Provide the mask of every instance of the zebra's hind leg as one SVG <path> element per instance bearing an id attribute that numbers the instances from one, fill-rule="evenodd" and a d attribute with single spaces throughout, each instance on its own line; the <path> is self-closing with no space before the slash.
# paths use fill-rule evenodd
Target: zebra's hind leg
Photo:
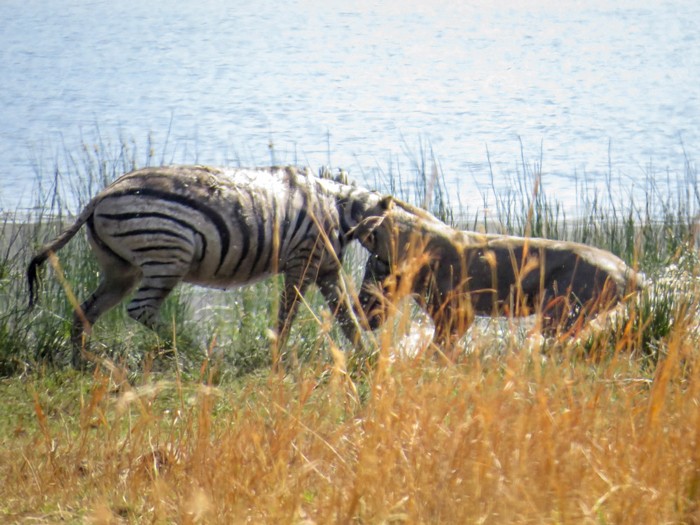
<path id="1" fill-rule="evenodd" d="M 184 274 L 184 272 L 171 272 L 161 275 L 149 275 L 145 274 L 136 292 L 127 306 L 127 312 L 130 317 L 159 334 L 164 336 L 166 328 L 163 324 L 159 316 L 159 312 L 160 308 L 167 297 L 178 283 L 182 281 Z"/>
<path id="2" fill-rule="evenodd" d="M 82 353 L 85 346 L 84 335 L 86 331 L 90 331 L 92 326 L 100 316 L 121 302 L 130 292 L 138 282 L 141 276 L 141 272 L 137 267 L 125 264 L 113 265 L 108 269 L 103 268 L 103 277 L 97 289 L 82 304 L 79 309 L 75 311 L 71 330 L 72 354 L 71 362 L 74 368 L 81 368 L 84 364 Z"/>

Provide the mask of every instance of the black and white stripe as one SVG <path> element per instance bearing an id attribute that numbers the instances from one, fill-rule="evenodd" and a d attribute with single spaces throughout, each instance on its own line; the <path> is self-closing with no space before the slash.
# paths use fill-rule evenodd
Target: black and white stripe
<path id="1" fill-rule="evenodd" d="M 212 287 L 224 288 L 252 282 L 278 273 L 284 274 L 285 282 L 277 325 L 280 344 L 285 342 L 289 324 L 297 309 L 299 296 L 313 283 L 317 284 L 351 341 L 359 340 L 347 301 L 342 298 L 339 280 L 340 261 L 355 227 L 367 218 L 383 215 L 391 198 L 292 168 L 229 169 L 198 166 L 172 166 L 137 170 L 122 176 L 93 199 L 72 226 L 43 248 L 27 268 L 31 305 L 35 301 L 36 268 L 53 252 L 59 251 L 86 223 L 90 244 L 101 268 L 102 282 L 76 313 L 72 334 L 75 345 L 79 347 L 84 329 L 94 323 L 100 315 L 122 301 L 132 290 L 136 289 L 127 309 L 131 317 L 154 329 L 158 326 L 158 310 L 169 293 L 181 281 Z"/>

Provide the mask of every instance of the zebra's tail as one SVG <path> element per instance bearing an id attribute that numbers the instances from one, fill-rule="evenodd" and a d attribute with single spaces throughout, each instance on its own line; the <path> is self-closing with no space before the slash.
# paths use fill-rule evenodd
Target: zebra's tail
<path id="1" fill-rule="evenodd" d="M 38 281 L 38 269 L 51 255 L 65 246 L 76 234 L 87 221 L 93 213 L 99 199 L 95 197 L 81 213 L 72 225 L 65 230 L 56 238 L 42 247 L 39 253 L 32 258 L 28 266 L 26 274 L 27 278 L 29 297 L 29 309 L 33 308 L 37 301 L 38 297 L 37 285 Z"/>

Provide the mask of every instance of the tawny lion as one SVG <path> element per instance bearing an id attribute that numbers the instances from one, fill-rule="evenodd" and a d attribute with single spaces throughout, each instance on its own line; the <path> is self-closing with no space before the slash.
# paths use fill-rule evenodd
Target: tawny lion
<path id="1" fill-rule="evenodd" d="M 576 333 L 587 319 L 610 309 L 627 294 L 639 290 L 644 284 L 644 276 L 632 269 L 610 252 L 579 243 L 459 231 L 444 224 L 428 213 L 396 200 L 392 211 L 383 217 L 370 219 L 358 227 L 358 238 L 370 252 L 358 300 L 370 329 L 376 329 L 386 321 L 390 305 L 406 295 L 413 295 L 430 316 L 435 326 L 434 342 L 446 352 L 464 335 L 476 316 L 528 316 L 536 313 L 543 333 Z"/>

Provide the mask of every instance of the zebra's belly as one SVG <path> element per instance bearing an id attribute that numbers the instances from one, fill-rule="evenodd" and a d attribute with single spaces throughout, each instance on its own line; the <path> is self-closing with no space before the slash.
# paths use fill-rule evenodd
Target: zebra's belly
<path id="1" fill-rule="evenodd" d="M 264 280 L 274 275 L 272 272 L 265 272 L 254 275 L 215 276 L 207 275 L 203 275 L 197 272 L 191 272 L 182 280 L 185 282 L 209 288 L 224 289 L 233 288 L 250 284 Z"/>

